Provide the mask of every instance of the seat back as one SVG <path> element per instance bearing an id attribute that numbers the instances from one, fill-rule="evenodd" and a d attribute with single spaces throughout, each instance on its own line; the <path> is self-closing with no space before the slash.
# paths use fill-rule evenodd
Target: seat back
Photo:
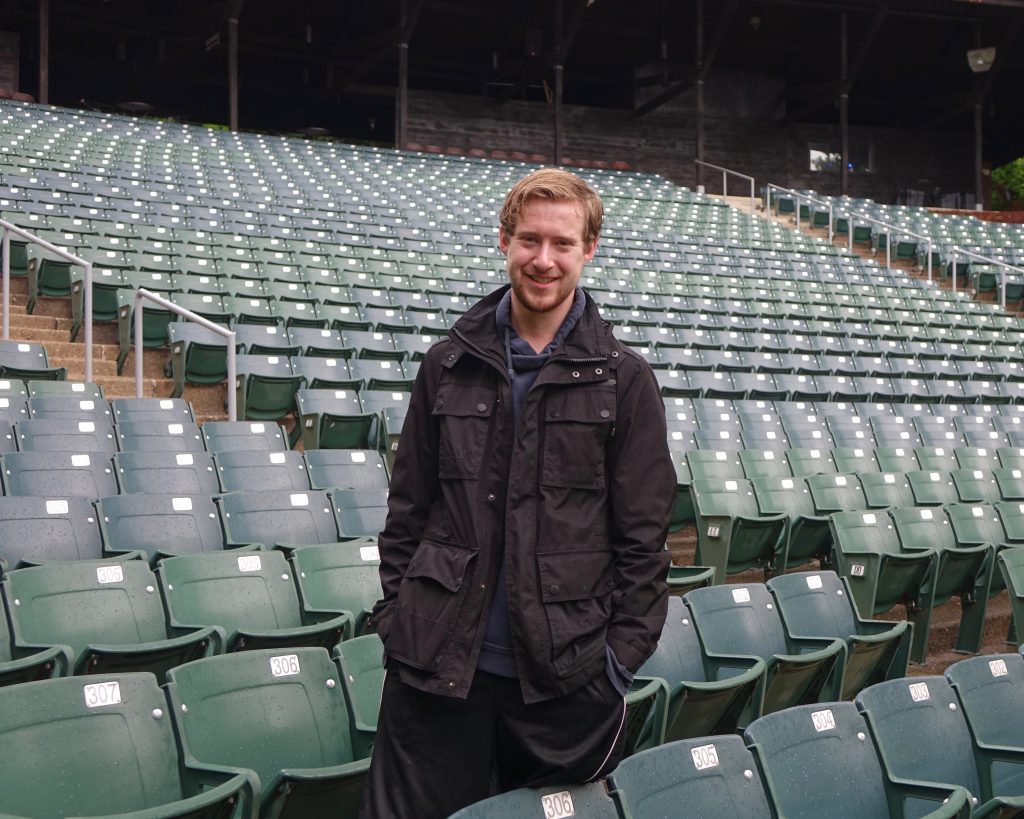
<path id="1" fill-rule="evenodd" d="M 523 788 L 507 792 L 481 801 L 462 809 L 451 815 L 448 819 L 490 819 L 497 816 L 513 819 L 531 819 L 535 817 L 568 817 L 577 816 L 598 819 L 621 819 L 615 803 L 606 791 L 602 782 L 580 785 L 558 785 L 541 788 Z"/>
<path id="2" fill-rule="evenodd" d="M 182 799 L 183 791 L 174 733 L 164 697 L 152 673 L 133 673 L 124 675 L 65 678 L 3 688 L 0 692 L 0 789 L 5 813 L 27 816 L 111 815 L 152 808 Z"/>
<path id="3" fill-rule="evenodd" d="M 954 534 L 945 510 L 928 507 L 895 508 L 890 513 L 902 546 L 906 550 L 949 549 L 957 547 Z"/>
<path id="4" fill-rule="evenodd" d="M 12 452 L 3 456 L 3 477 L 4 493 L 8 495 L 53 497 L 72 496 L 93 499 L 118 492 L 117 483 L 109 455 L 92 453 L 36 452 Z"/>
<path id="5" fill-rule="evenodd" d="M 751 482 L 760 512 L 766 515 L 785 513 L 792 519 L 802 516 L 812 516 L 816 514 L 813 499 L 804 479 L 789 477 L 754 478 Z"/>
<path id="6" fill-rule="evenodd" d="M 23 562 L 63 560 L 98 559 L 102 557 L 102 544 L 95 511 L 89 499 L 73 497 L 46 498 L 34 497 L 0 497 L 0 562 L 14 568 Z"/>
<path id="7" fill-rule="evenodd" d="M 972 738 L 958 699 L 945 676 L 927 676 L 891 680 L 873 685 L 860 692 L 855 702 L 870 726 L 872 734 L 891 775 L 900 778 L 961 785 L 973 796 L 981 797 L 980 785 L 973 755 Z"/>
<path id="8" fill-rule="evenodd" d="M 670 597 L 668 603 L 668 612 L 662 634 L 655 651 L 641 667 L 638 675 L 664 678 L 671 688 L 684 681 L 695 681 L 702 682 L 708 679 L 700 640 L 690 612 L 680 597 Z"/>
<path id="9" fill-rule="evenodd" d="M 693 590 L 686 595 L 685 600 L 693 614 L 700 635 L 709 653 L 754 656 L 766 659 L 776 655 L 789 653 L 785 631 L 771 595 L 763 584 L 733 584 L 707 587 Z"/>
<path id="10" fill-rule="evenodd" d="M 656 819 L 669 819 L 682 815 L 701 817 L 728 816 L 768 819 L 772 814 L 753 756 L 738 735 L 724 735 L 677 741 L 641 752 L 623 760 L 609 777 L 609 785 L 628 817 Z"/>
<path id="11" fill-rule="evenodd" d="M 120 422 L 117 427 L 117 436 L 121 452 L 138 451 L 167 451 L 201 453 L 205 451 L 202 436 L 197 425 L 188 421 L 158 422 L 143 420 L 133 420 Z"/>
<path id="12" fill-rule="evenodd" d="M 273 421 L 209 421 L 202 425 L 202 435 L 207 451 L 213 454 L 234 450 L 279 451 L 288 451 L 288 442 L 284 435 L 281 427 Z"/>
<path id="13" fill-rule="evenodd" d="M 744 733 L 745 739 L 758 761 L 779 816 L 806 817 L 829 817 L 833 819 L 856 819 L 891 816 L 884 786 L 885 778 L 874 745 L 864 739 L 868 734 L 866 722 L 851 702 L 797 706 L 762 717 L 750 724 Z"/>
<path id="14" fill-rule="evenodd" d="M 777 576 L 767 582 L 766 586 L 774 595 L 789 633 L 793 635 L 819 637 L 844 640 L 857 633 L 857 620 L 853 602 L 837 573 L 829 571 L 797 573 Z"/>
<path id="15" fill-rule="evenodd" d="M 230 638 L 238 630 L 271 630 L 293 628 L 303 625 L 297 594 L 291 572 L 283 554 L 278 551 L 245 551 L 232 550 L 167 558 L 160 562 L 159 573 L 171 622 L 196 626 L 221 626 Z"/>
<path id="16" fill-rule="evenodd" d="M 904 473 L 884 471 L 883 472 L 865 473 L 859 476 L 867 507 L 873 509 L 914 505 L 913 493 Z"/>
<path id="17" fill-rule="evenodd" d="M 100 498 L 96 505 L 105 549 L 110 553 L 140 550 L 152 557 L 158 554 L 184 554 L 222 550 L 225 543 L 216 508 L 211 497 L 207 495 L 129 494 Z"/>
<path id="18" fill-rule="evenodd" d="M 311 450 L 304 453 L 311 485 L 315 488 L 324 489 L 368 489 L 375 488 L 387 491 L 389 480 L 383 457 L 376 450 L 345 450 L 330 449 L 328 450 Z"/>
<path id="19" fill-rule="evenodd" d="M 213 764 L 255 770 L 266 794 L 274 788 L 275 778 L 284 769 L 314 769 L 354 762 L 349 717 L 337 667 L 322 647 L 248 651 L 216 656 L 180 665 L 168 672 L 167 691 L 185 753 L 202 764 Z"/>
<path id="20" fill-rule="evenodd" d="M 330 499 L 325 491 L 319 490 L 300 492 L 270 490 L 266 491 L 238 492 L 228 493 L 217 499 L 229 545 L 260 543 L 271 545 L 276 543 L 307 544 L 337 542 L 339 538 Z"/>
<path id="21" fill-rule="evenodd" d="M 380 558 L 376 543 L 371 541 L 353 541 L 304 546 L 293 550 L 292 558 L 301 599 L 307 610 L 340 612 L 349 611 L 356 625 L 356 632 L 361 633 L 367 626 L 366 621 L 375 603 L 382 595 L 379 572 Z"/>
<path id="22" fill-rule="evenodd" d="M 214 455 L 222 491 L 226 492 L 250 489 L 267 490 L 303 490 L 311 488 L 303 453 L 291 451 L 227 450 Z"/>
<path id="23" fill-rule="evenodd" d="M 216 494 L 220 489 L 212 456 L 198 452 L 152 451 L 134 451 L 115 454 L 114 461 L 122 493 L 129 494 L 139 493 L 148 494 L 156 492 L 180 495 Z"/>

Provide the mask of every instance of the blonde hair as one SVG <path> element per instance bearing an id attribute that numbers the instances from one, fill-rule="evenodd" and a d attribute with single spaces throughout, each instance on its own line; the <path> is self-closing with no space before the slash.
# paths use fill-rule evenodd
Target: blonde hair
<path id="1" fill-rule="evenodd" d="M 583 239 L 585 245 L 590 246 L 599 236 L 603 221 L 603 206 L 597 193 L 575 174 L 559 168 L 543 168 L 532 172 L 518 181 L 509 191 L 499 216 L 501 228 L 507 236 L 513 235 L 523 208 L 531 198 L 573 202 L 580 206 L 584 217 Z"/>

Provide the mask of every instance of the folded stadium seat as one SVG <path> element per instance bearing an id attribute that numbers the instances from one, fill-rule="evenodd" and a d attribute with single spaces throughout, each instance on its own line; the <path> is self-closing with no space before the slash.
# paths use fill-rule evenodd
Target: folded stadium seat
<path id="1" fill-rule="evenodd" d="M 89 559 L 102 558 L 102 544 L 94 510 L 90 500 L 77 497 L 50 498 L 32 497 L 0 497 L 0 571 L 44 561 Z"/>
<path id="2" fill-rule="evenodd" d="M 714 579 L 714 568 L 710 567 L 693 565 L 689 566 L 681 566 L 671 563 L 666 581 L 668 586 L 669 594 L 675 596 L 683 596 L 692 589 L 705 587 L 712 584 Z"/>
<path id="3" fill-rule="evenodd" d="M 1015 653 L 980 656 L 962 660 L 947 667 L 945 674 L 956 693 L 965 718 L 969 726 L 982 789 L 996 793 L 1017 794 L 1024 793 L 1021 767 L 1009 762 L 1024 746 L 1021 719 L 1024 691 L 1024 658 Z"/>
<path id="4" fill-rule="evenodd" d="M 391 333 L 355 330 L 336 326 L 335 330 L 340 328 L 343 342 L 347 348 L 356 350 L 356 358 L 372 360 L 382 360 L 399 361 L 403 355 L 397 348 Z"/>
<path id="5" fill-rule="evenodd" d="M 1005 586 L 1008 591 L 1011 605 L 1012 618 L 1007 639 L 1012 644 L 1019 644 L 1019 635 L 1024 633 L 1024 550 L 1014 545 L 1014 547 L 1000 550 L 997 554 L 998 571 L 1001 575 Z"/>
<path id="6" fill-rule="evenodd" d="M 792 448 L 786 454 L 793 477 L 804 477 L 815 474 L 834 474 L 838 470 L 832 457 L 830 449 L 806 448 Z"/>
<path id="7" fill-rule="evenodd" d="M 943 446 L 923 446 L 912 449 L 919 466 L 903 470 L 908 473 L 918 470 L 949 472 L 959 468 L 955 453 L 955 448 L 950 448 Z"/>
<path id="8" fill-rule="evenodd" d="M 914 506 L 915 502 L 911 487 L 904 472 L 867 472 L 859 476 L 860 481 L 868 509 L 886 509 L 891 507 Z"/>
<path id="9" fill-rule="evenodd" d="M 239 323 L 270 325 L 279 325 L 284 323 L 283 319 L 277 309 L 278 303 L 276 299 L 259 295 L 239 293 L 235 295 L 224 295 L 223 300 L 225 310 L 233 316 L 232 324 Z"/>
<path id="10" fill-rule="evenodd" d="M 289 332 L 282 326 L 273 325 L 234 324 L 231 328 L 235 334 L 235 342 L 237 351 L 242 354 L 264 356 L 278 356 L 285 357 L 301 354 L 301 348 L 290 336 Z"/>
<path id="11" fill-rule="evenodd" d="M 691 612 L 706 653 L 711 658 L 736 655 L 761 658 L 767 666 L 766 674 L 759 679 L 755 701 L 760 703 L 760 714 L 770 713 L 803 703 L 838 699 L 841 688 L 845 643 L 840 639 L 798 638 L 788 634 L 767 588 L 763 584 L 707 586 L 690 592 L 684 599 Z"/>
<path id="12" fill-rule="evenodd" d="M 244 420 L 279 420 L 295 410 L 294 393 L 305 384 L 305 376 L 293 372 L 290 361 L 287 357 L 276 356 L 240 355 L 236 357 L 236 381 L 235 386 L 238 418 Z"/>
<path id="13" fill-rule="evenodd" d="M 999 497 L 992 500 L 1017 501 L 1024 500 L 1024 466 L 1009 468 L 998 468 L 993 470 L 992 474 L 997 486 Z"/>
<path id="14" fill-rule="evenodd" d="M 700 398 L 744 399 L 746 393 L 744 389 L 735 385 L 730 372 L 718 371 L 687 371 L 687 378 L 691 389 L 699 391 Z"/>
<path id="15" fill-rule="evenodd" d="M 326 491 L 314 490 L 299 492 L 277 490 L 229 492 L 216 499 L 225 533 L 226 546 L 233 547 L 261 543 L 271 546 L 276 544 L 299 545 L 336 542 L 340 540 L 331 500 Z"/>
<path id="16" fill-rule="evenodd" d="M 364 449 L 381 450 L 383 446 L 383 420 L 378 411 L 364 411 L 358 394 L 354 391 L 321 389 L 301 389 L 296 394 L 297 414 L 303 442 L 303 448 L 307 451 L 323 448 L 328 449 Z"/>
<path id="17" fill-rule="evenodd" d="M 744 477 L 750 480 L 758 478 L 781 477 L 789 477 L 793 475 L 786 451 L 762 450 L 739 450 L 738 456 L 743 467 Z"/>
<path id="18" fill-rule="evenodd" d="M 910 485 L 914 500 L 914 506 L 940 506 L 950 503 L 960 502 L 956 488 L 948 472 L 929 469 L 921 469 L 905 473 L 905 477 Z"/>
<path id="19" fill-rule="evenodd" d="M 66 298 L 71 296 L 74 283 L 82 284 L 82 268 L 65 260 L 46 257 L 28 258 L 26 270 L 28 281 L 28 299 L 25 312 L 32 314 L 40 297 L 51 298 Z"/>
<path id="20" fill-rule="evenodd" d="M 960 469 L 978 469 L 991 471 L 1001 467 L 998 456 L 998 448 L 983 446 L 973 446 L 959 447 L 954 450 L 954 456 Z"/>
<path id="21" fill-rule="evenodd" d="M 117 483 L 109 455 L 101 454 L 26 451 L 9 453 L 2 456 L 3 494 L 11 496 L 73 497 L 92 499 L 117 493 Z"/>
<path id="22" fill-rule="evenodd" d="M 819 560 L 824 565 L 830 560 L 831 538 L 827 517 L 817 513 L 805 479 L 789 477 L 754 478 L 751 483 L 760 513 L 764 515 L 786 515 L 786 520 L 782 543 L 778 549 L 772 572 L 780 573 L 815 559 Z"/>
<path id="23" fill-rule="evenodd" d="M 121 557 L 139 552 L 154 565 L 163 556 L 221 550 L 225 548 L 224 536 L 212 498 L 207 495 L 182 495 L 147 493 L 137 493 L 98 498 L 96 506 L 105 554 Z M 162 488 L 160 484 L 152 489 Z"/>
<path id="24" fill-rule="evenodd" d="M 788 420 L 784 420 L 783 425 L 786 439 L 792 448 L 806 448 L 833 449 L 834 441 L 827 425 L 823 420 L 812 422 Z"/>
<path id="25" fill-rule="evenodd" d="M 335 648 L 334 656 L 341 672 L 341 681 L 344 689 L 349 713 L 353 746 L 356 756 L 361 758 L 370 756 L 375 739 L 385 673 L 383 662 L 384 650 L 382 642 L 376 634 L 366 634 L 342 642 Z"/>
<path id="26" fill-rule="evenodd" d="M 195 772 L 184 767 L 163 693 L 152 673 L 127 673 L 119 675 L 54 680 L 31 686 L 19 686 L 2 690 L 0 730 L 4 751 L 0 774 L 0 787 L 4 794 L 5 810 L 22 815 L 97 815 L 125 817 L 153 816 L 203 818 L 255 815 L 259 784 L 253 772 L 227 773 L 211 769 Z M 114 787 L 106 777 L 96 777 L 97 768 L 108 771 L 131 771 L 133 775 L 118 776 Z"/>
<path id="27" fill-rule="evenodd" d="M 837 702 L 800 706 L 764 716 L 748 726 L 743 736 L 757 763 L 774 810 L 773 816 L 828 816 L 837 819 L 860 819 L 867 816 L 906 819 L 913 817 L 970 817 L 969 796 L 965 790 L 951 785 L 935 785 L 892 778 L 880 761 L 879 752 L 870 740 L 867 723 L 852 702 Z M 821 784 L 809 787 L 808 781 Z"/>
<path id="28" fill-rule="evenodd" d="M 853 474 L 876 473 L 880 471 L 879 465 L 872 448 L 852 447 L 841 447 L 832 449 L 832 455 L 838 471 L 842 473 Z"/>
<path id="29" fill-rule="evenodd" d="M 329 649 L 352 633 L 352 622 L 349 613 L 307 611 L 302 608 L 292 574 L 283 553 L 276 551 L 222 551 L 162 558 L 157 569 L 164 595 L 169 622 L 176 628 L 213 627 L 216 632 L 219 651 L 235 651 L 267 648 L 281 650 L 302 646 L 318 646 Z"/>
<path id="30" fill-rule="evenodd" d="M 608 779 L 609 787 L 625 816 L 640 816 L 662 819 L 678 815 L 682 804 L 695 815 L 710 816 L 718 813 L 755 818 L 773 816 L 752 755 L 739 736 L 725 735 L 682 740 L 647 750 L 622 761 Z"/>
<path id="31" fill-rule="evenodd" d="M 584 816 L 596 819 L 619 819 L 620 813 L 615 801 L 608 793 L 603 782 L 594 782 L 588 784 L 556 785 L 540 788 L 523 788 L 510 791 L 480 801 L 451 814 L 450 819 L 488 819 L 495 816 L 507 817 L 511 819 L 526 819 L 537 816 Z"/>
<path id="32" fill-rule="evenodd" d="M 311 488 L 303 453 L 287 451 L 229 450 L 220 452 L 214 456 L 221 490 L 226 492 L 249 489 L 267 489 L 306 490 Z"/>
<path id="33" fill-rule="evenodd" d="M 345 358 L 347 351 L 339 331 L 335 329 L 313 328 L 294 326 L 287 329 L 287 337 L 289 345 L 294 351 L 291 355 L 322 357 L 333 358 Z"/>
<path id="34" fill-rule="evenodd" d="M 375 487 L 350 489 L 332 489 L 329 493 L 333 501 L 340 540 L 369 537 L 376 538 L 384 528 L 388 511 L 387 503 L 388 491 Z"/>
<path id="35" fill-rule="evenodd" d="M 678 531 L 693 519 L 693 503 L 690 488 L 692 477 L 688 464 L 688 457 L 694 450 L 691 435 L 687 444 L 676 448 L 676 441 L 669 439 L 670 454 L 676 474 L 676 495 L 669 521 L 669 532 Z"/>
<path id="36" fill-rule="evenodd" d="M 852 474 L 815 474 L 806 476 L 805 480 L 813 500 L 816 514 L 824 516 L 836 511 L 852 511 L 866 508 L 867 502 L 857 476 Z"/>
<path id="37" fill-rule="evenodd" d="M 162 451 L 117 452 L 113 458 L 121 493 L 126 494 L 159 492 L 183 495 L 212 495 L 220 491 L 212 456 L 206 453 Z"/>
<path id="38" fill-rule="evenodd" d="M 1000 447 L 997 451 L 997 455 L 999 459 L 999 465 L 1003 468 L 1015 468 L 1024 469 L 1024 447 Z"/>
<path id="39" fill-rule="evenodd" d="M 363 379 L 353 376 L 350 370 L 349 363 L 347 359 L 313 356 L 296 356 L 291 359 L 292 369 L 295 374 L 303 376 L 306 382 L 306 387 L 313 389 L 325 389 L 359 391 L 363 385 Z"/>
<path id="40" fill-rule="evenodd" d="M 124 421 L 116 426 L 115 430 L 120 451 L 125 452 L 139 451 L 144 452 L 166 451 L 204 453 L 203 438 L 198 426 L 191 422 L 155 422 L 147 420 Z"/>
<path id="41" fill-rule="evenodd" d="M 830 416 L 827 420 L 827 425 L 832 443 L 827 448 L 874 448 L 876 444 L 875 435 L 871 426 L 863 419 L 859 417 L 841 416 Z"/>
<path id="42" fill-rule="evenodd" d="M 260 815 L 288 819 L 324 815 L 355 816 L 361 801 L 370 760 L 357 758 L 339 671 L 324 648 L 284 648 L 241 652 L 188 664 L 172 670 L 166 690 L 187 769 L 201 771 L 205 765 L 221 771 L 255 770 L 263 789 Z M 275 719 L 253 719 L 253 702 L 273 703 Z"/>
<path id="43" fill-rule="evenodd" d="M 922 446 L 942 448 L 951 454 L 957 448 L 971 445 L 966 438 L 964 433 L 959 430 L 948 424 L 944 427 L 926 425 L 918 429 L 917 436 Z"/>
<path id="44" fill-rule="evenodd" d="M 681 428 L 673 429 L 669 426 L 669 433 L 689 437 L 698 449 L 712 451 L 735 451 L 744 448 L 740 429 L 732 425 L 709 424 L 702 428 L 694 430 L 689 428 L 689 424 L 683 424 Z"/>
<path id="45" fill-rule="evenodd" d="M 673 596 L 670 601 L 665 630 L 655 652 L 638 671 L 638 679 L 660 679 L 666 688 L 666 702 L 650 715 L 637 738 L 637 745 L 647 747 L 662 742 L 713 734 L 733 733 L 739 725 L 744 725 L 759 714 L 760 702 L 756 697 L 766 671 L 765 661 L 753 656 L 710 656 L 704 651 L 689 611 L 681 599 Z"/>
<path id="46" fill-rule="evenodd" d="M 672 396 L 698 398 L 704 392 L 699 384 L 691 384 L 689 376 L 691 372 L 684 370 L 671 370 L 655 369 L 654 374 L 659 386 L 660 391 L 663 396 Z"/>
<path id="47" fill-rule="evenodd" d="M 356 636 L 376 632 L 370 616 L 373 606 L 380 599 L 379 554 L 375 540 L 364 539 L 343 542 L 298 546 L 291 550 L 291 559 L 303 609 L 318 616 L 347 614 L 353 626 L 352 631 Z"/>
<path id="48" fill-rule="evenodd" d="M 1021 782 L 1007 783 L 1007 790 L 997 790 L 994 785 L 1008 768 L 1024 771 L 1024 748 L 1003 748 L 997 758 L 978 752 L 958 697 L 945 676 L 925 676 L 907 680 L 892 680 L 871 686 L 857 695 L 856 706 L 865 718 L 889 776 L 906 781 L 951 784 L 965 788 L 971 796 L 972 816 L 1017 814 L 1024 809 L 1024 787 Z"/>
<path id="49" fill-rule="evenodd" d="M 47 563 L 6 572 L 1 585 L 8 605 L 15 645 L 21 649 L 60 646 L 66 647 L 74 674 L 102 674 L 149 670 L 161 680 L 168 668 L 213 653 L 215 633 L 210 629 L 178 630 L 168 625 L 157 589 L 157 580 L 146 562 L 135 559 L 114 560 L 83 560 Z"/>
<path id="50" fill-rule="evenodd" d="M 225 307 L 222 294 L 206 293 L 185 293 L 171 292 L 166 297 L 177 306 L 190 311 L 212 322 L 226 326 L 232 321 L 234 315 Z M 172 317 L 172 322 L 181 320 Z"/>
<path id="51" fill-rule="evenodd" d="M 116 292 L 119 351 L 117 361 L 117 373 L 121 373 L 134 343 L 135 305 L 136 290 L 120 289 Z M 143 300 L 143 348 L 148 349 L 167 347 L 169 326 L 176 323 L 176 317 L 171 311 L 147 300 Z M 166 297 L 169 293 L 161 293 Z"/>
<path id="52" fill-rule="evenodd" d="M 115 426 L 130 421 L 143 421 L 161 423 L 195 423 L 193 408 L 190 403 L 182 399 L 162 398 L 120 398 L 110 400 Z"/>
<path id="53" fill-rule="evenodd" d="M 214 455 L 224 452 L 242 450 L 266 452 L 287 451 L 289 447 L 283 428 L 274 422 L 244 421 L 206 421 L 202 427 L 202 438 L 205 444 L 205 450 Z"/>
<path id="54" fill-rule="evenodd" d="M 404 391 L 411 391 L 415 375 L 412 371 L 406 372 L 406 365 L 399 361 L 387 360 L 372 360 L 355 358 L 349 361 L 350 370 L 354 379 L 361 379 L 363 384 L 362 389 L 371 390 Z"/>
<path id="55" fill-rule="evenodd" d="M 900 602 L 907 606 L 908 619 L 915 625 L 911 649 L 911 660 L 920 663 L 924 661 L 935 586 L 932 580 L 938 565 L 938 551 L 903 551 L 893 521 L 884 510 L 833 513 L 829 519 L 834 547 L 833 556 L 837 573 L 847 578 L 858 611 L 863 618 L 884 613 Z"/>
<path id="56" fill-rule="evenodd" d="M 775 598 L 789 635 L 843 640 L 846 644 L 841 699 L 850 699 L 865 686 L 877 681 L 901 677 L 906 674 L 912 631 L 906 620 L 894 622 L 864 619 L 857 611 L 846 579 L 829 571 L 790 574 L 772 578 L 766 585 Z"/>
<path id="57" fill-rule="evenodd" d="M 213 384 L 223 382 L 227 376 L 226 354 L 227 342 L 223 336 L 191 322 L 171 322 L 167 328 L 169 359 L 164 372 L 174 380 L 172 398 L 180 397 L 186 383 Z"/>
<path id="58" fill-rule="evenodd" d="M 93 399 L 61 396 L 30 398 L 27 403 L 28 417 L 32 419 L 47 419 L 73 423 L 81 421 L 90 421 L 98 425 L 105 426 L 113 423 L 113 418 L 109 404 L 104 400 L 97 401 Z"/>
<path id="59" fill-rule="evenodd" d="M 712 449 L 700 449 L 684 453 L 685 463 L 692 480 L 744 479 L 743 467 L 740 461 L 736 450 Z"/>
<path id="60" fill-rule="evenodd" d="M 991 471 L 982 469 L 955 469 L 949 473 L 955 487 L 959 501 L 965 503 L 971 503 L 994 502 L 1000 500 L 1000 487 Z"/>
<path id="61" fill-rule="evenodd" d="M 42 344 L 37 343 L 0 340 L 0 378 L 8 379 L 65 381 L 66 369 L 62 367 L 51 367 L 45 348 Z"/>
<path id="62" fill-rule="evenodd" d="M 12 429 L 20 451 L 109 454 L 118 451 L 114 428 L 110 425 L 98 425 L 91 421 L 68 422 L 50 419 L 31 419 L 16 423 Z"/>
<path id="63" fill-rule="evenodd" d="M 310 485 L 317 489 L 375 489 L 386 494 L 389 484 L 389 477 L 386 464 L 380 453 L 374 450 L 354 449 L 342 449 L 330 450 L 306 450 L 303 455 L 306 463 Z"/>
<path id="64" fill-rule="evenodd" d="M 693 480 L 691 486 L 698 539 L 695 561 L 699 564 L 715 567 L 715 583 L 725 582 L 726 575 L 761 566 L 768 574 L 775 564 L 778 552 L 782 547 L 788 519 L 786 514 L 761 515 L 750 482 L 744 479 Z"/>

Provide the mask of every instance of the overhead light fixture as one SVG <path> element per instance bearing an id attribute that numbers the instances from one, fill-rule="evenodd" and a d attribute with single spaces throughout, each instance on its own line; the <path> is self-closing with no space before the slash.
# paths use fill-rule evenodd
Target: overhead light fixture
<path id="1" fill-rule="evenodd" d="M 987 47 L 985 48 L 973 49 L 966 52 L 967 61 L 971 70 L 976 73 L 983 73 L 990 70 L 996 58 L 997 49 L 994 47 Z"/>

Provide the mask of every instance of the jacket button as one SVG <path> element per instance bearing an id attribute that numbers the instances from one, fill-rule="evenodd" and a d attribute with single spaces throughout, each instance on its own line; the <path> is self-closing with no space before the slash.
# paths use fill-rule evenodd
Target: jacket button
<path id="1" fill-rule="evenodd" d="M 549 589 L 550 593 L 552 594 L 556 594 L 560 591 L 560 587 L 557 585 L 551 585 Z"/>
<path id="2" fill-rule="evenodd" d="M 449 681 L 448 683 L 448 687 L 450 688 L 454 688 L 455 686 L 455 682 L 453 681 Z"/>
<path id="3" fill-rule="evenodd" d="M 580 377 L 580 373 L 577 371 L 573 371 L 572 373 L 572 377 L 574 378 L 578 378 Z"/>
<path id="4" fill-rule="evenodd" d="M 598 375 L 602 375 L 603 373 L 603 369 L 599 368 L 596 368 L 595 370 L 595 374 Z"/>
<path id="5" fill-rule="evenodd" d="M 491 502 L 495 501 L 496 497 L 497 496 L 493 493 L 489 493 L 487 497 L 487 500 Z"/>
<path id="6" fill-rule="evenodd" d="M 485 403 L 478 403 L 477 407 L 476 408 L 479 412 L 483 412 L 486 411 L 487 407 Z"/>
<path id="7" fill-rule="evenodd" d="M 611 417 L 610 416 L 610 411 L 606 409 L 600 411 L 600 417 L 605 418 Z"/>

